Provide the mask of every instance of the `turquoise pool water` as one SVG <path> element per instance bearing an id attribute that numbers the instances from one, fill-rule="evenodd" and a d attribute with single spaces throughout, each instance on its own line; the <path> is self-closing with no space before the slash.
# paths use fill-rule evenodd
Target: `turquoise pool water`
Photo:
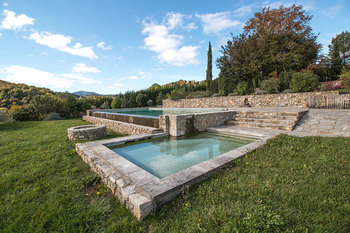
<path id="1" fill-rule="evenodd" d="M 174 139 L 167 137 L 158 138 L 131 143 L 111 148 L 110 149 L 131 162 L 155 176 L 161 178 L 171 175 L 190 167 L 194 165 L 213 158 L 242 146 L 250 143 L 255 140 L 231 137 L 227 137 L 206 132 L 180 139 Z"/>
<path id="2" fill-rule="evenodd" d="M 193 113 L 206 112 L 210 112 L 219 111 L 221 110 L 213 109 L 184 109 L 178 108 L 180 109 L 122 109 L 102 110 L 98 110 L 98 112 L 115 113 L 132 115 L 151 116 L 157 117 L 160 115 L 170 114 L 174 115 L 183 114 Z"/>

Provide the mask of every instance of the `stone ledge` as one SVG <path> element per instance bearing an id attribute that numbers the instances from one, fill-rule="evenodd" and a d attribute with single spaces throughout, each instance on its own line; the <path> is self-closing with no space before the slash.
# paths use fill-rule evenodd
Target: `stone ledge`
<path id="1" fill-rule="evenodd" d="M 83 116 L 83 120 L 84 120 L 97 124 L 102 124 L 106 125 L 106 127 L 116 132 L 124 134 L 136 135 L 147 134 L 159 133 L 163 131 L 161 129 L 145 126 L 138 125 L 130 123 L 123 122 L 106 119 L 97 117 L 89 116 Z"/>

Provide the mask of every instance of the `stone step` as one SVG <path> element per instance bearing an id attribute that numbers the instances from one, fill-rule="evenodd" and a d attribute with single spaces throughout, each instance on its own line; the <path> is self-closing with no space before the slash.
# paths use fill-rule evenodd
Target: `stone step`
<path id="1" fill-rule="evenodd" d="M 268 116 L 288 116 L 297 117 L 301 115 L 301 112 L 284 112 L 262 111 L 237 111 L 236 114 L 247 115 L 251 115 Z"/>
<path id="2" fill-rule="evenodd" d="M 245 127 L 260 128 L 266 128 L 284 130 L 291 131 L 294 129 L 295 125 L 277 124 L 267 123 L 251 122 L 233 121 L 226 121 L 226 125 L 232 125 Z"/>
<path id="3" fill-rule="evenodd" d="M 286 125 L 293 125 L 297 123 L 297 119 L 296 118 L 285 120 L 287 119 L 270 118 L 272 119 L 260 118 L 252 118 L 240 117 L 236 117 L 235 116 L 234 121 L 244 122 L 248 122 L 265 123 L 277 124 Z"/>
<path id="4" fill-rule="evenodd" d="M 239 113 L 234 115 L 236 116 L 234 117 L 239 118 L 243 118 L 260 119 L 274 119 L 287 120 L 291 120 L 293 121 L 298 119 L 298 117 L 296 116 L 291 116 L 273 115 L 266 115 L 248 114 L 241 114 Z"/>

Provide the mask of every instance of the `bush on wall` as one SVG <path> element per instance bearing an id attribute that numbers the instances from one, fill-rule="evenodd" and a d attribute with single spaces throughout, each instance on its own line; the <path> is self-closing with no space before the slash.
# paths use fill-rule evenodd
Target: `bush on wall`
<path id="1" fill-rule="evenodd" d="M 279 91 L 280 87 L 280 81 L 276 78 L 269 78 L 271 79 L 263 80 L 261 84 L 261 89 L 271 94 L 272 93 L 277 93 Z"/>
<path id="2" fill-rule="evenodd" d="M 290 88 L 292 92 L 311 92 L 315 90 L 318 84 L 318 76 L 311 73 L 307 73 L 297 72 L 292 74 L 292 79 L 290 84 Z"/>

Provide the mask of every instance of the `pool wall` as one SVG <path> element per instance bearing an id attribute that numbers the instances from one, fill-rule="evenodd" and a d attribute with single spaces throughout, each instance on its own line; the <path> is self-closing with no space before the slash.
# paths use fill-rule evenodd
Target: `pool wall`
<path id="1" fill-rule="evenodd" d="M 119 133 L 132 135 L 149 134 L 157 133 L 162 132 L 162 129 L 151 127 L 124 122 L 97 117 L 89 116 L 83 116 L 83 120 L 96 124 L 101 124 L 106 125 L 106 127 L 114 131 Z"/>
<path id="2" fill-rule="evenodd" d="M 126 114 L 118 113 L 101 112 L 93 110 L 87 110 L 87 116 L 82 117 L 85 120 L 93 123 L 104 124 L 114 131 L 134 135 L 153 133 L 162 131 L 172 136 L 176 137 L 204 131 L 209 127 L 224 125 L 225 121 L 232 120 L 235 114 L 233 110 L 212 109 L 210 110 L 216 112 L 206 112 L 200 113 L 196 112 L 184 114 L 174 115 L 169 114 L 165 115 L 160 115 L 159 117 L 149 116 L 130 115 Z M 196 111 L 196 109 L 192 109 L 192 111 Z"/>
<path id="3" fill-rule="evenodd" d="M 89 111 L 90 116 L 91 116 L 108 119 L 118 121 L 130 123 L 138 125 L 141 125 L 155 128 L 159 128 L 159 119 L 158 117 L 144 116 L 131 115 L 118 113 L 113 113 L 94 111 Z"/>
<path id="4" fill-rule="evenodd" d="M 166 133 L 170 135 L 175 137 L 182 136 L 194 133 L 206 131 L 207 127 L 213 127 L 223 125 L 225 124 L 225 121 L 232 120 L 236 112 L 231 110 L 229 111 L 225 111 L 206 113 L 199 113 L 175 115 L 163 115 L 159 116 L 159 127 Z"/>
<path id="5" fill-rule="evenodd" d="M 111 189 L 113 193 L 119 200 L 123 204 L 141 221 L 150 214 L 152 210 L 156 208 L 158 204 L 166 203 L 180 194 L 183 189 L 191 185 L 207 178 L 212 172 L 229 164 L 234 160 L 239 158 L 265 144 L 267 140 L 276 135 L 271 135 L 257 140 L 249 144 L 223 154 L 214 158 L 200 163 L 174 174 L 161 179 L 154 176 L 107 148 L 107 147 L 118 145 L 128 142 L 162 136 L 166 134 L 153 134 L 149 135 L 128 136 L 93 142 L 81 143 L 76 144 L 76 151 L 95 173 L 99 175 L 104 183 Z"/>

